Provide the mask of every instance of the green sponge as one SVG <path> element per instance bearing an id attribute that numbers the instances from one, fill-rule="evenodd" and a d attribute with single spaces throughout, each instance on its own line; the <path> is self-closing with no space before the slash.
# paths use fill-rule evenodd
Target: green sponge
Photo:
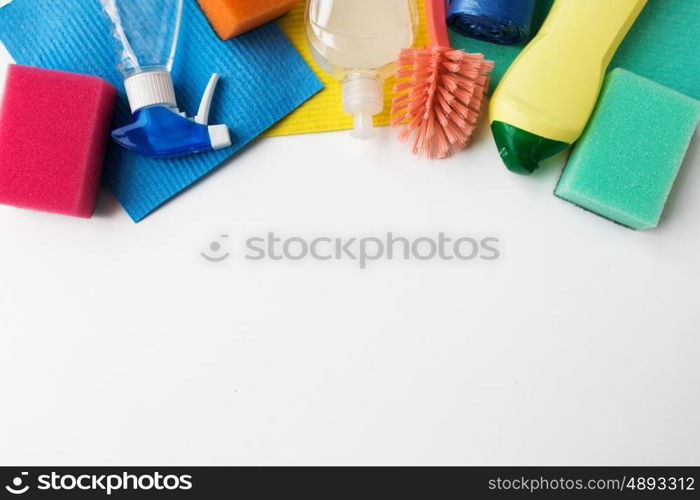
<path id="1" fill-rule="evenodd" d="M 664 206 L 700 117 L 700 102 L 623 69 L 616 69 L 607 76 L 597 107 L 582 137 L 576 145 L 555 191 L 555 195 L 616 222 L 634 229 L 647 229 L 657 226 Z"/>

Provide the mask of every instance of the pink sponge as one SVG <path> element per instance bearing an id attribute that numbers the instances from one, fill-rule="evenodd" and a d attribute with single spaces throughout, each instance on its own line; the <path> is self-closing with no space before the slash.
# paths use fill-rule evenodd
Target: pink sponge
<path id="1" fill-rule="evenodd" d="M 109 130 L 116 99 L 116 89 L 104 80 L 90 76 L 18 65 L 9 66 L 0 116 L 0 203 L 26 208 L 87 218 L 91 217 L 95 206 Z"/>

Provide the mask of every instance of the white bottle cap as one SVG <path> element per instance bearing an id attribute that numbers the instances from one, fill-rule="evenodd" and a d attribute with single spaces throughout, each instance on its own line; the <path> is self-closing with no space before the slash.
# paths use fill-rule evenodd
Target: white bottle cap
<path id="1" fill-rule="evenodd" d="M 175 92 L 172 78 L 169 72 L 165 71 L 150 71 L 136 74 L 126 79 L 124 83 L 132 113 L 147 106 L 161 105 L 173 108 L 177 108 Z"/>
<path id="2" fill-rule="evenodd" d="M 379 75 L 367 75 L 358 74 L 354 75 L 350 75 L 342 82 L 343 104 L 344 111 L 349 114 L 354 116 L 354 126 L 353 137 L 361 139 L 365 139 L 373 137 L 374 133 L 373 129 L 372 116 L 380 113 L 383 109 L 383 82 Z"/>

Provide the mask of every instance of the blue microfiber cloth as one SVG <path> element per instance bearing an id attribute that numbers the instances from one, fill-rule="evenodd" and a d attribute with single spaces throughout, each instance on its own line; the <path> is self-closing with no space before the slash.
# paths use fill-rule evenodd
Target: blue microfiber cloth
<path id="1" fill-rule="evenodd" d="M 196 114 L 201 96 L 212 73 L 217 72 L 222 78 L 213 103 L 210 122 L 229 125 L 234 146 L 222 150 L 170 160 L 154 159 L 133 154 L 115 144 L 111 144 L 105 166 L 103 182 L 115 195 L 133 220 L 138 222 L 166 201 L 205 175 L 261 133 L 323 88 L 321 83 L 274 22 L 228 42 L 219 41 L 194 0 L 185 0 L 181 37 L 173 72 L 179 108 L 190 116 Z M 132 120 L 120 75 L 116 69 L 116 58 L 110 33 L 104 18 L 99 0 L 15 0 L 0 9 L 0 39 L 17 63 L 99 76 L 114 84 L 121 92 L 114 125 L 124 125 Z"/>

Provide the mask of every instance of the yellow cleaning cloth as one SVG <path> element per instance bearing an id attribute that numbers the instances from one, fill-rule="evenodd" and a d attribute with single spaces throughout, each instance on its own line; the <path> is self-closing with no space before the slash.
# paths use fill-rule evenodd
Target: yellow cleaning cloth
<path id="1" fill-rule="evenodd" d="M 304 25 L 305 2 L 301 2 L 292 11 L 278 20 L 278 24 L 315 73 L 322 81 L 325 88 L 296 110 L 267 131 L 266 136 L 277 136 L 351 129 L 353 125 L 353 118 L 343 112 L 341 101 L 341 87 L 339 82 L 321 70 L 314 60 L 307 44 Z M 389 112 L 393 95 L 394 77 L 390 77 L 385 84 L 385 110 L 379 115 L 375 116 L 374 120 L 375 126 L 385 126 L 389 124 L 390 118 Z M 428 44 L 428 35 L 425 15 L 424 0 L 418 0 L 420 19 L 420 25 L 414 47 L 421 47 Z"/>

